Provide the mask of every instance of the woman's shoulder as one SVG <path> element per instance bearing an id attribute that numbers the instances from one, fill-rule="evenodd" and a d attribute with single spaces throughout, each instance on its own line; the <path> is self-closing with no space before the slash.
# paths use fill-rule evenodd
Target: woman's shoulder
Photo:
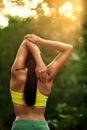
<path id="1" fill-rule="evenodd" d="M 39 79 L 37 82 L 37 86 L 40 92 L 45 95 L 49 95 L 51 90 L 53 81 L 52 80 L 48 80 L 45 82 L 41 82 Z"/>
<path id="2" fill-rule="evenodd" d="M 21 88 L 22 88 L 22 90 L 26 81 L 27 73 L 28 72 L 24 69 L 20 69 L 18 70 L 13 70 L 15 71 L 11 73 L 10 87 L 11 88 L 18 88 L 16 89 Z"/>

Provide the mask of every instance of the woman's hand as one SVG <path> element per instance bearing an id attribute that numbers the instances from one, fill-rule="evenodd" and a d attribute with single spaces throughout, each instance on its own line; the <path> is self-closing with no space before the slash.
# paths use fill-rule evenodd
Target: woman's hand
<path id="1" fill-rule="evenodd" d="M 46 82 L 46 81 L 47 77 L 46 79 L 47 75 L 47 68 L 42 59 L 40 55 L 40 52 L 38 56 L 36 55 L 39 53 L 36 54 L 32 52 L 32 55 L 33 53 L 35 58 L 36 56 L 35 60 L 36 58 L 36 69 L 35 70 L 37 78 L 38 79 L 42 82 Z M 28 34 L 23 38 L 28 40 L 32 43 L 30 44 L 35 44 L 41 43 L 43 39 L 34 34 Z M 35 46 L 34 48 L 36 51 L 35 47 L 36 49 L 36 44 Z"/>
<path id="2" fill-rule="evenodd" d="M 37 44 L 41 42 L 42 40 L 43 39 L 34 34 L 28 34 L 23 38 L 28 40 L 30 40 L 28 41 L 35 43 L 33 44 Z"/>
<path id="3" fill-rule="evenodd" d="M 36 69 L 35 70 L 37 78 L 38 79 L 42 82 L 46 82 L 47 78 L 46 79 L 47 75 L 47 68 L 45 64 L 44 63 L 41 65 L 36 65 Z"/>

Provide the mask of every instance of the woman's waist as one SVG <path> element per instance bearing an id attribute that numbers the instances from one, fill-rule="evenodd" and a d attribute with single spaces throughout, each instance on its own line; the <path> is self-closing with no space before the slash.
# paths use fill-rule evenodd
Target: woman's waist
<path id="1" fill-rule="evenodd" d="M 19 112 L 21 113 L 16 113 L 16 120 L 35 120 L 42 121 L 46 121 L 44 115 L 44 113 L 40 112 L 33 112 L 35 113 L 29 112 L 23 113 Z"/>
<path id="2" fill-rule="evenodd" d="M 17 119 L 44 119 L 45 109 L 44 107 L 39 107 L 31 106 L 29 107 L 25 106 L 27 107 L 23 106 L 18 106 L 20 107 L 16 106 L 18 107 L 15 106 L 14 108 L 15 110 L 15 114 Z"/>

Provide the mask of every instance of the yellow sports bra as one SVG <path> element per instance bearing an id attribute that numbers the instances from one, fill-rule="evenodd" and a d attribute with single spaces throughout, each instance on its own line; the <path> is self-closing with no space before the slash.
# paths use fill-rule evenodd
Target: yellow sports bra
<path id="1" fill-rule="evenodd" d="M 22 105 L 26 105 L 23 99 L 23 92 L 19 92 L 11 90 L 10 89 L 12 100 L 12 102 L 18 104 Z M 46 106 L 46 101 L 47 103 L 48 96 L 46 96 L 39 92 L 41 91 L 38 90 L 38 86 L 37 88 L 36 97 L 36 103 L 32 106 Z"/>

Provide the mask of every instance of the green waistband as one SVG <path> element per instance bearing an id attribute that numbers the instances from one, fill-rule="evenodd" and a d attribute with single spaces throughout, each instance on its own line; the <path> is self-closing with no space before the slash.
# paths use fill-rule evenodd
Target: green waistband
<path id="1" fill-rule="evenodd" d="M 15 120 L 13 123 L 12 129 L 10 130 L 50 130 L 48 126 L 47 122 L 40 121 L 34 120 Z"/>
<path id="2" fill-rule="evenodd" d="M 47 124 L 47 122 L 36 120 L 15 120 L 14 123 L 24 123 L 22 122 L 26 123 L 30 123 L 43 124 Z"/>

